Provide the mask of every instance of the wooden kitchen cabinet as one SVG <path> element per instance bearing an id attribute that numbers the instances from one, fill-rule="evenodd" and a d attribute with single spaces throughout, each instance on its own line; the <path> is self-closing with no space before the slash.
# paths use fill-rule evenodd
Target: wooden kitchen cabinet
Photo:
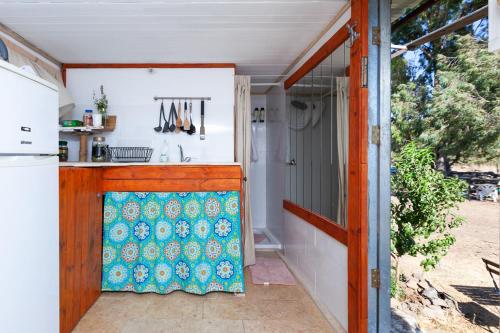
<path id="1" fill-rule="evenodd" d="M 81 318 L 97 299 L 101 292 L 101 276 L 102 218 L 101 168 L 60 168 L 59 178 L 60 186 L 60 309 L 60 333 L 71 332 Z"/>
<path id="2" fill-rule="evenodd" d="M 137 191 L 152 192 L 157 191 L 164 192 L 231 191 L 242 191 L 242 173 L 240 165 L 202 165 L 185 164 L 165 166 L 128 166 L 78 167 L 74 166 L 60 167 L 59 177 L 60 187 L 59 199 L 60 205 L 60 333 L 70 333 L 80 320 L 101 294 L 102 260 L 102 244 L 103 198 L 104 192 L 123 191 L 133 192 Z"/>

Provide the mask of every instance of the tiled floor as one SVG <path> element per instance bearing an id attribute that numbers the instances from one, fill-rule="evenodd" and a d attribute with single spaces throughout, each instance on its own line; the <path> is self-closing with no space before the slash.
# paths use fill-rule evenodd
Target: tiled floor
<path id="1" fill-rule="evenodd" d="M 246 296 L 238 296 L 228 293 L 211 293 L 204 296 L 191 295 L 180 291 L 167 295 L 123 293 L 104 293 L 82 319 L 74 331 L 76 333 L 97 333 L 130 332 L 147 333 L 166 332 L 170 333 L 179 332 L 185 333 L 198 332 L 243 332 L 247 333 L 284 332 L 332 332 L 331 327 L 302 286 L 253 285 L 247 268 L 245 274 Z M 257 256 L 278 256 L 274 253 L 257 252 Z"/>
<path id="2" fill-rule="evenodd" d="M 254 234 L 255 248 L 258 250 L 265 250 L 263 251 L 270 250 L 274 250 L 281 249 L 281 244 L 275 239 L 270 238 L 268 234 L 267 233 L 269 232 L 262 229 L 254 229 Z"/>

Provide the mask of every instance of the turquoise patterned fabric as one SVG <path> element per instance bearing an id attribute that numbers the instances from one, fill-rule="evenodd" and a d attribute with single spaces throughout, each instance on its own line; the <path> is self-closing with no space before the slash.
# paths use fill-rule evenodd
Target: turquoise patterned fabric
<path id="1" fill-rule="evenodd" d="M 190 293 L 203 294 L 214 291 L 244 292 L 244 285 L 240 223 L 240 203 L 239 192 L 200 192 L 178 193 L 144 192 L 110 192 L 105 195 L 103 240 L 103 260 L 102 291 L 118 291 L 151 292 L 166 294 L 176 290 L 183 290 Z"/>

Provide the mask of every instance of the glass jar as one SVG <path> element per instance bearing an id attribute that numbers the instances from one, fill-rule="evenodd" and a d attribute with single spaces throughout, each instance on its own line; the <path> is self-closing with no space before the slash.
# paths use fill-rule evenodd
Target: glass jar
<path id="1" fill-rule="evenodd" d="M 93 126 L 93 116 L 92 111 L 91 109 L 87 109 L 84 114 L 83 119 L 84 126 L 91 127 Z"/>
<path id="2" fill-rule="evenodd" d="M 68 142 L 66 141 L 59 141 L 59 154 L 58 154 L 60 163 L 61 162 L 65 162 L 68 161 Z"/>
<path id="3" fill-rule="evenodd" d="M 93 136 L 92 149 L 92 161 L 95 162 L 106 162 L 107 160 L 107 156 L 106 158 L 107 153 L 106 148 L 105 137 L 99 136 L 95 136 L 94 138 Z"/>

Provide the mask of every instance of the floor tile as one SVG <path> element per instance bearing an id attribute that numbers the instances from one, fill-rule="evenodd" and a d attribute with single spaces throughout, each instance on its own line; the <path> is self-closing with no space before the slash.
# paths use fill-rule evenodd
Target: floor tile
<path id="1" fill-rule="evenodd" d="M 246 297 L 251 298 L 262 300 L 301 300 L 305 298 L 309 297 L 302 287 L 297 285 L 293 286 L 275 285 L 254 285 L 250 284 L 247 288 Z"/>
<path id="2" fill-rule="evenodd" d="M 122 329 L 124 322 L 116 319 L 112 317 L 103 317 L 96 314 L 91 314 L 87 313 L 80 321 L 73 331 L 73 333 L 120 333 Z"/>
<path id="3" fill-rule="evenodd" d="M 126 322 L 122 329 L 120 333 L 142 333 L 140 332 L 147 333 L 160 333 L 167 332 L 172 324 L 164 320 L 144 319 L 137 319 L 139 320 L 130 321 Z"/>
<path id="4" fill-rule="evenodd" d="M 152 319 L 202 319 L 203 304 L 204 300 L 202 297 L 198 296 L 188 297 L 184 297 L 176 295 L 159 295 L 152 300 L 147 309 L 145 316 Z"/>
<path id="5" fill-rule="evenodd" d="M 322 325 L 317 325 L 303 322 L 299 320 L 250 320 L 252 321 L 244 320 L 244 327 L 245 333 L 314 333 L 329 333 L 334 331 L 328 326 Z"/>
<path id="6" fill-rule="evenodd" d="M 124 327 L 121 333 L 140 333 L 144 332 L 151 333 L 187 333 L 191 332 L 208 333 L 244 333 L 243 322 L 240 320 L 184 320 L 178 319 L 162 320 L 143 319 L 128 323 Z"/>
<path id="7" fill-rule="evenodd" d="M 85 316 L 98 316 L 104 318 L 114 318 L 118 320 L 122 320 L 140 318 L 146 314 L 148 307 L 153 300 L 153 296 L 149 294 L 137 294 L 131 293 L 122 297 L 118 295 L 106 295 L 109 293 L 104 293 L 89 310 Z"/>
<path id="8" fill-rule="evenodd" d="M 174 292 L 168 295 L 148 294 L 137 294 L 129 292 L 104 292 L 94 305 L 82 319 L 74 331 L 76 333 L 176 333 L 196 332 L 215 333 L 233 332 L 237 333 L 298 332 L 331 332 L 332 330 L 328 322 L 299 282 L 294 286 L 269 285 L 252 285 L 249 269 L 245 269 L 245 296 L 236 296 L 232 293 L 215 292 L 202 296 L 190 294 L 180 291 Z M 278 257 L 274 252 L 258 252 L 257 256 Z"/>

